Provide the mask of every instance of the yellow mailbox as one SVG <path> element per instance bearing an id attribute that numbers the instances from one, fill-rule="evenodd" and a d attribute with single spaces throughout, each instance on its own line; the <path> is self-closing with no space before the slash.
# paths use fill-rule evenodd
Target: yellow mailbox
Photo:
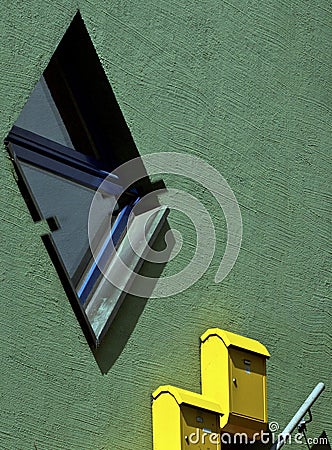
<path id="1" fill-rule="evenodd" d="M 152 410 L 153 422 L 153 450 L 220 450 L 220 433 L 219 424 L 222 413 L 219 405 L 204 396 L 171 386 L 161 386 L 152 394 L 153 398 Z"/>
<path id="2" fill-rule="evenodd" d="M 223 414 L 220 419 L 220 427 L 223 432 L 234 433 L 245 433 L 251 437 L 256 433 L 266 429 L 267 421 L 266 360 L 270 355 L 265 346 L 257 341 L 234 334 L 220 329 L 214 328 L 206 331 L 201 337 L 201 373 L 202 395 L 212 399 L 219 405 Z"/>

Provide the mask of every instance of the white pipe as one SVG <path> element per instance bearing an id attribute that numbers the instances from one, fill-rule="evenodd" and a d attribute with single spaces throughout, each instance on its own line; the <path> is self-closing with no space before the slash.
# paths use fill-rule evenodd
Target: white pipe
<path id="1" fill-rule="evenodd" d="M 324 383 L 320 382 L 313 390 L 299 409 L 285 428 L 282 432 L 278 437 L 277 441 L 275 442 L 271 448 L 271 450 L 278 450 L 284 445 L 286 440 L 291 434 L 301 421 L 308 411 L 313 404 L 325 388 Z"/>

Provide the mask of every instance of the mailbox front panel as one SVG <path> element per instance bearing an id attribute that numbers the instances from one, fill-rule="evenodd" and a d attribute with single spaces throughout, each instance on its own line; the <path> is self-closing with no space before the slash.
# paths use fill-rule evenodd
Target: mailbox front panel
<path id="1" fill-rule="evenodd" d="M 181 405 L 181 432 L 182 450 L 220 450 L 220 435 L 218 432 L 218 425 L 219 415 L 214 413 L 199 409 L 191 406 Z"/>
<path id="2" fill-rule="evenodd" d="M 266 402 L 265 375 L 265 358 L 259 355 L 235 348 L 229 348 L 230 382 L 230 412 L 235 414 L 244 416 L 263 421 L 265 420 Z"/>

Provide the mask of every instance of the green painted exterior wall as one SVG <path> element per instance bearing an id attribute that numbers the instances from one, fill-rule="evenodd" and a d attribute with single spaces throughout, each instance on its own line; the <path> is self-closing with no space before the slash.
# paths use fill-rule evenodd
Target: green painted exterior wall
<path id="1" fill-rule="evenodd" d="M 87 344 L 40 237 L 43 225 L 33 223 L 16 184 L 11 163 L 4 148 L 1 152 L 0 216 L 1 226 L 0 278 L 1 286 L 1 416 L 0 449 L 73 450 L 152 450 L 151 392 L 164 383 L 200 392 L 199 337 L 207 328 L 218 327 L 259 340 L 266 345 L 272 356 L 268 366 L 269 418 L 284 426 L 317 382 L 324 381 L 328 387 L 314 408 L 314 422 L 309 429 L 309 436 L 317 437 L 325 430 L 331 442 L 331 317 L 329 241 L 332 229 L 329 217 L 331 178 L 332 10 L 330 1 L 213 0 L 141 2 L 135 0 L 93 1 L 1 1 L 0 137 L 5 138 L 78 8 L 81 13 L 141 155 L 159 151 L 178 151 L 196 155 L 215 167 L 228 181 L 240 204 L 244 229 L 242 248 L 234 269 L 221 284 L 214 284 L 214 276 L 223 252 L 226 230 L 222 213 L 210 194 L 186 179 L 176 178 L 176 185 L 200 198 L 209 210 L 215 223 L 219 241 L 212 264 L 203 277 L 188 290 L 171 298 L 146 300 L 129 298 L 114 323 L 104 347 L 94 356 Z M 166 268 L 165 273 L 175 272 L 186 263 L 190 248 Z M 186 232 L 185 216 L 170 214 L 170 226 Z M 165 177 L 166 185 L 171 184 L 171 177 Z"/>

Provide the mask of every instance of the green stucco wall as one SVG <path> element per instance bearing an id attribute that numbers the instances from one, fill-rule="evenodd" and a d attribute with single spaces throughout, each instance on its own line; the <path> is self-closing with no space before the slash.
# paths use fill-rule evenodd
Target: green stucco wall
<path id="1" fill-rule="evenodd" d="M 152 450 L 151 392 L 161 384 L 171 384 L 198 392 L 200 388 L 199 357 L 199 335 L 208 328 L 216 326 L 260 340 L 267 346 L 272 356 L 268 365 L 269 417 L 284 426 L 317 382 L 324 381 L 328 387 L 314 409 L 314 421 L 308 434 L 315 438 L 325 430 L 331 442 L 331 329 L 329 240 L 332 231 L 329 216 L 331 176 L 331 136 L 332 10 L 330 1 L 221 0 L 144 2 L 135 0 L 92 1 L 6 1 L 1 2 L 0 136 L 3 141 L 78 8 L 79 8 L 141 155 L 156 151 L 180 151 L 201 157 L 216 168 L 228 181 L 240 203 L 244 229 L 242 248 L 237 263 L 229 276 L 220 285 L 213 282 L 223 249 L 225 226 L 221 212 L 209 194 L 186 179 L 177 179 L 177 185 L 203 199 L 216 225 L 219 242 L 212 264 L 202 279 L 188 290 L 171 298 L 144 300 L 129 299 L 113 325 L 107 344 L 95 358 L 88 346 L 40 238 L 42 226 L 33 223 L 15 182 L 11 164 L 4 149 L 1 153 L 0 217 L 1 221 L 0 285 L 1 293 L 1 408 L 0 449 L 77 450 Z M 169 224 L 185 232 L 185 217 L 170 214 Z M 186 259 L 186 253 L 173 262 L 172 271 L 183 265 Z"/>

